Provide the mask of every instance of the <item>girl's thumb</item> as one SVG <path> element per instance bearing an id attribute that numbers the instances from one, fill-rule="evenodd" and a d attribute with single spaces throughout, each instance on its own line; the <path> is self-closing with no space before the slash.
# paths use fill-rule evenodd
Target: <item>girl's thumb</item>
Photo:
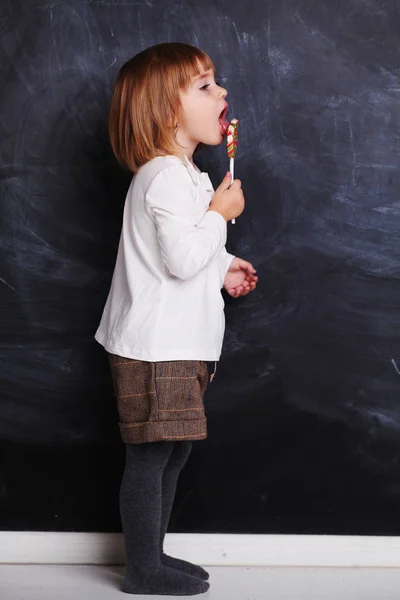
<path id="1" fill-rule="evenodd" d="M 224 190 L 229 188 L 232 182 L 231 179 L 232 179 L 231 174 L 230 172 L 227 172 L 220 186 L 219 187 Z"/>

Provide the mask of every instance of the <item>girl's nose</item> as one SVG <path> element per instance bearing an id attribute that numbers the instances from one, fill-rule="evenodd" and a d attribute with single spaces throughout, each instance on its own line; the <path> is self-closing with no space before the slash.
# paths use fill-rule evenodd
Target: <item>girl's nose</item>
<path id="1" fill-rule="evenodd" d="M 220 89 L 220 93 L 219 95 L 223 98 L 225 98 L 228 94 L 227 90 L 224 88 L 220 86 L 219 85 Z"/>

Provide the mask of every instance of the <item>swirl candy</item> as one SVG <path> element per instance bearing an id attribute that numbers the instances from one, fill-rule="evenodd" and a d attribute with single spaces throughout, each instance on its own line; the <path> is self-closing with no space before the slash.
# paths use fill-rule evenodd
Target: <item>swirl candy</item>
<path id="1" fill-rule="evenodd" d="M 233 118 L 228 126 L 226 134 L 227 136 L 227 151 L 229 159 L 234 159 L 236 155 L 238 143 L 238 120 Z"/>

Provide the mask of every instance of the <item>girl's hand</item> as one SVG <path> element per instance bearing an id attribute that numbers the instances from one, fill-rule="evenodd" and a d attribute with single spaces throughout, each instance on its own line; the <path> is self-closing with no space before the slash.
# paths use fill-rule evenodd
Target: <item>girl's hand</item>
<path id="1" fill-rule="evenodd" d="M 208 210 L 220 213 L 227 222 L 243 213 L 245 202 L 243 192 L 241 188 L 241 182 L 238 178 L 232 182 L 232 178 L 230 172 L 227 172 L 222 182 L 215 192 L 212 199 Z"/>
<path id="2" fill-rule="evenodd" d="M 224 280 L 224 288 L 230 296 L 236 298 L 240 296 L 244 296 L 255 289 L 258 279 L 255 275 L 256 271 L 251 263 L 236 257 L 232 261 Z"/>

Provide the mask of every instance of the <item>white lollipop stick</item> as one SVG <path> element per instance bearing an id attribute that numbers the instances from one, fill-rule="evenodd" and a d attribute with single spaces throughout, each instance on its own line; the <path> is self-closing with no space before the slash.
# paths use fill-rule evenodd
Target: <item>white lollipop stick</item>
<path id="1" fill-rule="evenodd" d="M 234 180 L 234 158 L 230 158 L 230 171 L 232 179 L 232 183 Z M 231 221 L 232 224 L 235 224 L 235 219 L 234 217 Z"/>

